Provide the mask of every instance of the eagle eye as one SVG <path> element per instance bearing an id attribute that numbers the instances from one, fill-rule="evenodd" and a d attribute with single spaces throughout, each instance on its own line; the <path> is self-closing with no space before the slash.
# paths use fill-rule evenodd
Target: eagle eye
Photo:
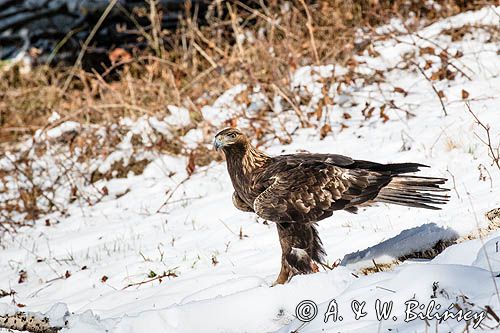
<path id="1" fill-rule="evenodd" d="M 229 133 L 227 136 L 230 138 L 235 138 L 236 137 L 236 133 Z"/>

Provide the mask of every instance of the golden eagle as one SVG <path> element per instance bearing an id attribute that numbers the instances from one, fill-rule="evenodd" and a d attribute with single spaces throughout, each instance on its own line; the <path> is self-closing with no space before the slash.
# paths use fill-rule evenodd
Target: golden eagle
<path id="1" fill-rule="evenodd" d="M 296 274 L 304 274 L 319 270 L 316 263 L 321 264 L 325 253 L 314 223 L 331 216 L 335 210 L 345 210 L 355 214 L 358 206 L 372 202 L 380 202 L 429 209 L 438 209 L 434 204 L 445 204 L 450 196 L 440 193 L 449 190 L 439 187 L 448 179 L 442 178 L 411 176 L 405 174 L 419 171 L 425 165 L 414 163 L 381 164 L 334 154 L 316 154 L 304 153 L 284 155 L 272 157 L 255 148 L 241 131 L 235 128 L 227 128 L 216 134 L 214 145 L 217 150 L 222 150 L 226 158 L 228 171 L 234 188 L 232 199 L 234 206 L 240 210 L 248 212 L 255 212 L 259 217 L 276 223 L 282 251 L 281 270 L 275 283 L 283 284 Z"/>

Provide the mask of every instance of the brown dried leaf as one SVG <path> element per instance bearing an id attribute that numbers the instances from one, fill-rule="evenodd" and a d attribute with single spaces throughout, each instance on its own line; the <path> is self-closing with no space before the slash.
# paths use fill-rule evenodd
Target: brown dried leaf
<path id="1" fill-rule="evenodd" d="M 130 53 L 122 48 L 115 48 L 115 49 L 111 51 L 108 55 L 109 59 L 110 60 L 112 64 L 114 64 L 121 61 L 127 61 L 131 59 L 132 59 L 132 57 Z"/>
<path id="2" fill-rule="evenodd" d="M 372 117 L 374 110 L 375 112 L 375 107 L 371 107 L 368 111 L 367 116 L 367 118 L 371 118 L 371 115 Z"/>
<path id="3" fill-rule="evenodd" d="M 435 53 L 435 49 L 432 47 L 423 47 L 418 51 L 420 51 L 420 55 L 427 54 L 434 55 Z"/>
<path id="4" fill-rule="evenodd" d="M 443 60 L 447 60 L 448 58 L 448 54 L 446 50 L 443 50 L 439 55 L 439 57 Z"/>
<path id="5" fill-rule="evenodd" d="M 395 87 L 394 90 L 394 92 L 403 94 L 405 97 L 407 94 L 407 93 L 403 88 L 399 87 Z"/>
<path id="6" fill-rule="evenodd" d="M 212 258 L 212 262 L 213 266 L 215 266 L 219 263 L 215 255 L 213 255 Z"/>
<path id="7" fill-rule="evenodd" d="M 470 95 L 469 92 L 463 89 L 462 88 L 461 95 L 462 95 L 462 99 L 467 99 L 469 96 Z"/>
<path id="8" fill-rule="evenodd" d="M 195 160 L 195 154 L 193 150 L 188 157 L 188 162 L 186 166 L 186 171 L 189 177 L 190 176 L 194 173 L 196 167 Z"/>
<path id="9" fill-rule="evenodd" d="M 320 139 L 324 139 L 328 134 L 329 133 L 331 132 L 331 128 L 330 124 L 327 123 L 323 125 L 320 130 Z"/>
<path id="10" fill-rule="evenodd" d="M 440 71 L 436 71 L 438 72 L 435 72 L 431 75 L 430 80 L 435 81 L 440 79 Z"/>
<path id="11" fill-rule="evenodd" d="M 242 92 L 235 97 L 235 101 L 239 103 L 240 104 L 249 105 L 251 101 L 250 102 L 249 91 L 247 90 L 243 90 Z"/>
<path id="12" fill-rule="evenodd" d="M 352 58 L 350 58 L 347 62 L 347 66 L 352 67 L 356 67 L 358 66 L 359 62 Z"/>
<path id="13" fill-rule="evenodd" d="M 450 70 L 446 70 L 445 75 L 446 79 L 450 80 L 454 80 L 456 76 L 456 73 L 458 72 L 454 72 Z"/>
<path id="14" fill-rule="evenodd" d="M 105 196 L 109 195 L 109 191 L 107 187 L 105 186 L 103 186 L 101 190 L 102 195 Z"/>
<path id="15" fill-rule="evenodd" d="M 20 284 L 25 282 L 27 280 L 28 276 L 26 271 L 22 270 L 19 273 L 18 283 Z"/>
<path id="16" fill-rule="evenodd" d="M 386 105 L 385 104 L 380 107 L 380 116 L 383 120 L 384 123 L 388 121 L 389 119 L 390 121 L 390 119 L 385 112 Z"/>

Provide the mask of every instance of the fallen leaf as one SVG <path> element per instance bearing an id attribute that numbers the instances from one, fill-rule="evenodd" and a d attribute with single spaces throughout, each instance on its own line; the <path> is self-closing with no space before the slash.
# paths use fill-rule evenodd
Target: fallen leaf
<path id="1" fill-rule="evenodd" d="M 380 107 L 380 116 L 383 120 L 384 123 L 388 121 L 389 119 L 390 121 L 390 119 L 385 112 L 386 105 L 385 104 Z"/>
<path id="2" fill-rule="evenodd" d="M 324 139 L 328 134 L 329 133 L 331 132 L 331 128 L 330 124 L 325 124 L 321 127 L 320 132 L 320 139 Z"/>
<path id="3" fill-rule="evenodd" d="M 195 154 L 193 150 L 188 157 L 188 162 L 186 166 L 186 171 L 189 177 L 190 176 L 194 173 L 196 167 L 195 162 Z"/>
<path id="4" fill-rule="evenodd" d="M 216 257 L 214 256 L 212 256 L 212 262 L 213 266 L 215 266 L 219 263 Z"/>
<path id="5" fill-rule="evenodd" d="M 434 81 L 439 80 L 440 76 L 440 71 L 436 71 L 438 72 L 435 72 L 431 75 L 430 80 Z"/>
<path id="6" fill-rule="evenodd" d="M 110 52 L 108 56 L 112 64 L 114 64 L 120 61 L 127 61 L 131 59 L 132 59 L 132 57 L 130 53 L 122 48 L 116 48 Z"/>
<path id="7" fill-rule="evenodd" d="M 101 190 L 101 192 L 103 196 L 107 196 L 109 193 L 109 191 L 107 187 L 105 186 L 103 186 Z"/>
<path id="8" fill-rule="evenodd" d="M 403 94 L 405 97 L 407 94 L 407 93 L 403 88 L 399 87 L 395 87 L 394 90 L 394 92 Z"/>
<path id="9" fill-rule="evenodd" d="M 435 53 L 435 49 L 432 47 L 423 47 L 418 51 L 420 51 L 420 55 L 427 54 L 434 55 Z"/>
<path id="10" fill-rule="evenodd" d="M 19 273 L 18 284 L 23 283 L 27 280 L 28 276 L 26 271 L 22 270 Z"/>

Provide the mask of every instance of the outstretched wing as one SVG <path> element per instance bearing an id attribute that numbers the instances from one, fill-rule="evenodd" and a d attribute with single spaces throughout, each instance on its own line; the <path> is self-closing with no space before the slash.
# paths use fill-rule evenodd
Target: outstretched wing
<path id="1" fill-rule="evenodd" d="M 271 179 L 275 180 L 254 201 L 254 212 L 264 219 L 279 223 L 284 222 L 293 222 L 297 223 L 316 222 L 332 215 L 333 211 L 343 209 L 350 211 L 357 210 L 354 206 L 375 198 L 382 187 L 388 184 L 392 178 L 390 172 L 381 172 L 359 169 L 348 169 L 340 166 L 305 159 L 292 167 L 276 172 Z"/>

